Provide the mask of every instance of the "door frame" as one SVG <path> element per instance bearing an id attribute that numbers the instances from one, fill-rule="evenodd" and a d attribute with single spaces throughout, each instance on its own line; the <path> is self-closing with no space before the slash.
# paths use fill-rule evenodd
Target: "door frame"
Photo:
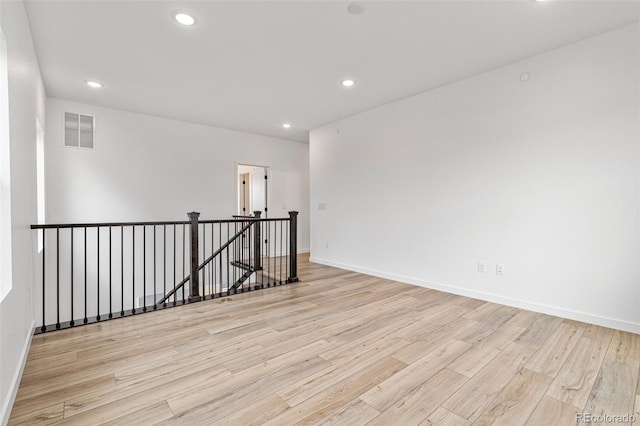
<path id="1" fill-rule="evenodd" d="M 269 195 L 271 190 L 270 186 L 271 184 L 271 179 L 270 166 L 258 164 L 253 164 L 250 162 L 243 162 L 235 161 L 234 168 L 234 180 L 236 213 L 240 211 L 240 203 L 241 191 L 239 181 L 240 172 L 239 170 L 241 166 L 250 167 L 262 168 L 267 177 L 265 187 L 265 205 L 266 211 L 263 210 L 261 217 L 264 218 L 269 217 L 269 213 L 271 212 L 270 199 Z M 248 213 L 252 216 L 253 211 Z M 255 189 L 252 184 L 252 191 Z"/>

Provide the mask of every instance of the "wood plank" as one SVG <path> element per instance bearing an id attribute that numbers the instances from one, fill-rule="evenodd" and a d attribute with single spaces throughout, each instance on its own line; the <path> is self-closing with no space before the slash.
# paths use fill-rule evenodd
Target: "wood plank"
<path id="1" fill-rule="evenodd" d="M 602 341 L 592 340 L 581 337 L 574 349 L 558 373 L 547 391 L 547 395 L 566 403 L 571 404 L 578 408 L 582 409 L 585 405 L 597 376 L 608 347 Z"/>
<path id="2" fill-rule="evenodd" d="M 633 414 L 635 399 L 634 392 L 637 385 L 638 377 L 638 368 L 627 364 L 623 364 L 605 359 L 594 384 L 584 409 L 584 413 L 589 413 L 594 416 L 609 415 L 629 416 Z"/>
<path id="3" fill-rule="evenodd" d="M 471 422 L 445 409 L 446 408 L 439 407 L 432 413 L 422 422 L 418 426 L 470 426 Z"/>
<path id="4" fill-rule="evenodd" d="M 408 366 L 401 371 L 382 382 L 359 397 L 369 405 L 381 412 L 386 410 L 390 407 L 398 400 L 410 393 L 470 348 L 471 344 L 464 342 L 455 340 L 446 343 Z"/>
<path id="5" fill-rule="evenodd" d="M 448 369 L 443 369 L 421 385 L 412 392 L 400 399 L 393 405 L 377 417 L 372 420 L 368 425 L 372 426 L 377 425 L 383 426 L 394 425 L 407 425 L 418 424 L 422 422 L 446 400 L 447 396 L 458 389 L 469 379 L 465 376 Z"/>
<path id="6" fill-rule="evenodd" d="M 68 352 L 64 352 L 47 357 L 32 359 L 27 362 L 23 376 L 27 376 L 39 373 L 49 369 L 53 366 L 64 368 L 68 368 L 68 364 L 73 363 L 77 361 L 77 352 L 73 351 Z"/>
<path id="7" fill-rule="evenodd" d="M 504 308 L 504 306 L 499 304 L 491 303 L 486 303 L 481 305 L 475 309 L 468 313 L 464 315 L 464 317 L 471 320 L 480 321 L 489 318 L 497 312 Z"/>
<path id="8" fill-rule="evenodd" d="M 607 352 L 606 359 L 620 363 L 625 363 L 636 367 L 640 367 L 640 335 L 623 331 L 616 330 L 612 338 L 609 348 Z"/>
<path id="9" fill-rule="evenodd" d="M 201 390 L 190 388 L 182 388 L 182 391 L 168 398 L 169 404 L 175 415 L 182 415 L 197 407 L 215 402 L 241 390 L 245 387 L 267 378 L 274 379 L 284 374 L 290 374 L 291 379 L 298 377 L 295 381 L 300 380 L 299 373 L 305 377 L 323 369 L 330 365 L 327 361 L 315 356 L 311 357 L 309 353 L 317 352 L 328 344 L 327 342 L 319 341 L 271 359 L 263 363 L 235 373 L 221 382 L 205 386 Z"/>
<path id="10" fill-rule="evenodd" d="M 570 324 L 562 323 L 553 333 L 529 362 L 526 367 L 531 370 L 547 375 L 547 376 L 554 377 L 567 359 L 583 333 L 584 328 L 575 326 Z"/>
<path id="11" fill-rule="evenodd" d="M 364 392 L 382 382 L 403 368 L 407 365 L 393 358 L 389 357 L 379 361 L 356 373 L 344 380 L 324 390 L 310 398 L 293 407 L 266 423 L 274 425 L 291 424 L 309 425 L 315 423 Z"/>
<path id="12" fill-rule="evenodd" d="M 300 362 L 282 364 L 279 368 L 269 374 L 258 376 L 250 384 L 243 381 L 252 375 L 238 373 L 214 387 L 202 389 L 203 394 L 195 397 L 187 392 L 191 396 L 188 400 L 190 405 L 188 409 L 180 408 L 179 402 L 184 407 L 185 400 L 174 400 L 170 397 L 169 401 L 176 418 L 183 424 L 215 424 L 224 422 L 241 410 L 246 418 L 256 417 L 254 412 L 250 410 L 245 412 L 243 410 L 256 404 L 261 405 L 261 401 L 273 394 L 272 389 L 281 386 L 289 380 L 299 380 L 322 369 L 326 368 L 327 362 L 318 357 L 313 357 Z M 273 416 L 281 412 L 283 407 L 278 400 L 277 406 L 273 407 L 261 414 Z"/>
<path id="13" fill-rule="evenodd" d="M 609 343 L 614 335 L 615 330 L 613 329 L 600 326 L 592 324 L 583 323 L 578 321 L 564 320 L 565 323 L 573 324 L 573 325 L 584 328 L 583 337 L 588 338 L 594 340 L 600 340 L 604 342 Z"/>
<path id="14" fill-rule="evenodd" d="M 407 344 L 406 340 L 398 339 L 392 332 L 393 325 L 389 327 L 384 327 L 374 330 L 369 333 L 356 338 L 349 342 L 341 343 L 336 341 L 331 347 L 319 354 L 323 358 L 335 364 L 337 358 L 351 358 L 358 355 L 361 352 L 377 345 L 383 342 L 391 341 L 398 342 L 402 342 L 402 344 L 397 346 L 396 351 Z M 410 323 L 410 319 L 406 318 L 403 320 Z M 401 324 L 397 323 L 398 327 Z"/>
<path id="15" fill-rule="evenodd" d="M 449 368 L 466 376 L 471 377 L 475 375 L 507 346 L 515 339 L 524 332 L 525 328 L 504 325 L 486 338 L 475 343 L 472 348 L 451 363 Z"/>
<path id="16" fill-rule="evenodd" d="M 536 348 L 541 346 L 547 339 L 563 321 L 561 318 L 554 317 L 547 315 L 541 315 L 538 319 L 534 321 L 528 329 L 516 340 L 518 343 L 528 345 Z"/>
<path id="17" fill-rule="evenodd" d="M 470 298 L 468 297 L 460 296 L 458 299 L 457 297 L 454 303 L 455 303 L 460 306 L 474 310 L 487 303 L 489 303 L 483 300 Z"/>
<path id="18" fill-rule="evenodd" d="M 21 416 L 29 413 L 33 413 L 42 409 L 47 410 L 49 406 L 53 405 L 57 406 L 67 400 L 84 396 L 92 392 L 101 391 L 115 388 L 116 382 L 112 374 L 107 374 L 102 376 L 90 378 L 84 381 L 66 386 L 61 386 L 28 396 L 24 396 L 20 387 L 19 391 L 20 399 L 16 399 L 12 413 L 17 416 Z"/>
<path id="19" fill-rule="evenodd" d="M 197 389 L 215 384 L 231 376 L 230 372 L 222 366 L 215 366 L 199 365 L 200 369 L 191 370 L 186 368 L 166 372 L 148 377 L 143 376 L 131 378 L 111 388 L 101 390 L 97 389 L 80 396 L 69 397 L 65 399 L 65 418 L 93 410 L 94 414 L 106 408 L 116 406 L 129 398 L 134 398 L 142 396 L 149 399 L 154 398 L 155 401 L 161 401 L 171 396 L 175 389 L 187 388 Z M 110 419 L 105 417 L 105 421 Z"/>
<path id="20" fill-rule="evenodd" d="M 514 317 L 517 311 L 513 308 L 504 306 L 497 310 L 490 316 L 487 318 L 480 320 L 479 323 L 456 336 L 457 339 L 465 341 L 474 344 L 482 341 L 487 337 L 494 333 L 498 329 L 507 321 Z"/>
<path id="21" fill-rule="evenodd" d="M 437 326 L 422 322 L 417 322 L 394 333 L 394 335 L 416 344 L 414 346 L 396 354 L 396 358 L 400 359 L 408 363 L 413 362 L 427 353 L 446 342 L 452 340 L 454 336 L 463 331 L 476 324 L 478 322 L 464 318 L 458 318 L 444 325 Z"/>
<path id="22" fill-rule="evenodd" d="M 357 398 L 346 404 L 315 424 L 318 426 L 335 425 L 339 426 L 344 425 L 362 425 L 366 424 L 374 418 L 379 415 L 379 412 L 361 400 Z"/>
<path id="23" fill-rule="evenodd" d="M 58 424 L 62 422 L 64 413 L 64 402 L 60 402 L 46 407 L 44 404 L 34 406 L 22 411 L 12 410 L 8 425 L 43 425 Z"/>
<path id="24" fill-rule="evenodd" d="M 127 424 L 139 426 L 150 425 L 154 425 L 164 420 L 170 419 L 173 415 L 166 401 L 162 401 L 155 404 L 144 406 L 140 409 L 133 412 L 107 422 L 103 423 L 104 426 L 117 426 Z"/>
<path id="25" fill-rule="evenodd" d="M 265 396 L 260 398 L 252 404 L 248 404 L 235 410 L 229 415 L 224 418 L 224 424 L 249 426 L 256 425 L 261 425 L 288 409 L 290 407 L 279 397 L 273 393 L 269 393 Z"/>
<path id="26" fill-rule="evenodd" d="M 41 374 L 23 378 L 20 387 L 20 391 L 17 398 L 23 399 L 32 397 L 55 391 L 55 390 L 73 385 L 77 385 L 82 386 L 83 383 L 89 383 L 101 377 L 113 377 L 113 367 L 139 362 L 149 361 L 150 362 L 156 359 L 176 355 L 175 348 L 168 347 L 148 352 L 141 351 L 135 352 L 128 351 L 119 358 L 117 351 L 112 352 L 110 358 L 111 362 L 105 361 L 96 362 L 92 361 L 74 363 L 69 365 L 69 368 L 55 371 L 56 372 L 43 371 Z"/>
<path id="27" fill-rule="evenodd" d="M 391 356 L 397 349 L 405 344 L 402 340 L 393 339 L 387 340 L 363 349 L 362 353 L 356 353 L 349 351 L 345 352 L 342 357 L 334 357 L 331 365 L 315 374 L 310 375 L 299 381 L 290 381 L 288 385 L 277 390 L 277 394 L 283 398 L 290 406 L 295 406 L 326 389 L 331 387 L 368 367 L 372 364 Z"/>
<path id="28" fill-rule="evenodd" d="M 640 394 L 637 394 L 635 397 L 635 404 L 634 415 L 636 419 L 640 419 Z"/>
<path id="29" fill-rule="evenodd" d="M 520 310 L 514 317 L 509 320 L 506 324 L 518 327 L 529 328 L 542 314 L 532 311 Z"/>
<path id="30" fill-rule="evenodd" d="M 530 416 L 543 396 L 548 386 L 551 382 L 552 378 L 542 374 L 526 369 L 522 369 L 516 375 L 497 396 L 474 423 L 477 426 L 493 425 L 497 426 L 501 425 L 508 426 L 524 424 Z"/>
<path id="31" fill-rule="evenodd" d="M 516 343 L 512 343 L 498 355 L 445 402 L 443 407 L 471 421 L 475 421 L 514 376 L 526 363 L 531 357 L 535 350 L 529 346 Z"/>
<path id="32" fill-rule="evenodd" d="M 527 426 L 556 425 L 573 425 L 577 424 L 577 414 L 581 412 L 581 410 L 572 405 L 564 403 L 553 398 L 546 396 L 544 396 L 529 418 L 526 423 Z"/>

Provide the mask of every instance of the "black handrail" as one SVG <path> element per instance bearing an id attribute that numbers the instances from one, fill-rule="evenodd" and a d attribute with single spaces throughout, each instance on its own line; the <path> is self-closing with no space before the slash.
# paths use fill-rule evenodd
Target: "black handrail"
<path id="1" fill-rule="evenodd" d="M 79 228 L 113 227 L 117 226 L 119 227 L 165 225 L 189 225 L 191 221 L 147 221 L 145 222 L 114 222 L 92 223 L 76 223 L 54 224 L 34 224 L 30 225 L 31 230 L 40 229 L 56 229 Z M 247 219 L 254 221 L 266 222 L 285 221 L 289 220 L 291 218 L 263 218 L 251 216 L 233 216 L 235 219 L 198 220 L 198 224 L 211 224 L 234 223 L 243 223 L 247 222 Z"/>

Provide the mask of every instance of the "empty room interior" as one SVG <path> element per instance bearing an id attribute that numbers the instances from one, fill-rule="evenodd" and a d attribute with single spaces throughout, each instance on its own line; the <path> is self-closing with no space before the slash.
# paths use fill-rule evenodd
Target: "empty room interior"
<path id="1" fill-rule="evenodd" d="M 382 1 L 116 1 L 0 0 L 0 424 L 371 425 L 640 425 L 640 2 L 632 0 Z"/>

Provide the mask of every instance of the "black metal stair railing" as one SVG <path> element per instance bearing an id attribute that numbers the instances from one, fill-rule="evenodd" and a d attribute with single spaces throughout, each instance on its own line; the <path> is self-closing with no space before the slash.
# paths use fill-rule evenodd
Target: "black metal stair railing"
<path id="1" fill-rule="evenodd" d="M 188 213 L 189 221 L 31 225 L 40 238 L 42 249 L 38 253 L 37 285 L 34 297 L 38 319 L 35 334 L 108 320 L 258 289 L 297 282 L 297 212 L 289 212 L 288 218 L 261 218 L 259 211 L 253 216 L 236 217 L 228 220 L 199 220 L 199 212 Z"/>

